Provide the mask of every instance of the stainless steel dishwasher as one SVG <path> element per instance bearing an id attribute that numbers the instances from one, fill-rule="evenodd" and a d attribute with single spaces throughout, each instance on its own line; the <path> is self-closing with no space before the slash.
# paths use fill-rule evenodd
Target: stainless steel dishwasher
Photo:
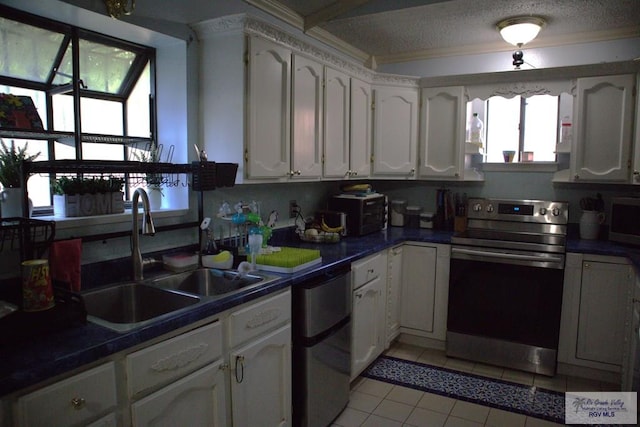
<path id="1" fill-rule="evenodd" d="M 304 427 L 326 427 L 342 412 L 348 403 L 350 390 L 351 328 L 351 283 L 350 266 L 338 269 L 334 269 L 316 278 L 293 287 L 293 411 L 294 425 Z"/>

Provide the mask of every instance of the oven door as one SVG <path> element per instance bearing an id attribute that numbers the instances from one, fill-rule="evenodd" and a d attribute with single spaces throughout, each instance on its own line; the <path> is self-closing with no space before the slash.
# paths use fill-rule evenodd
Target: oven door
<path id="1" fill-rule="evenodd" d="M 453 246 L 451 252 L 448 317 L 447 328 L 449 332 L 513 342 L 531 346 L 557 350 L 559 334 L 564 268 L 564 255 L 497 249 Z"/>

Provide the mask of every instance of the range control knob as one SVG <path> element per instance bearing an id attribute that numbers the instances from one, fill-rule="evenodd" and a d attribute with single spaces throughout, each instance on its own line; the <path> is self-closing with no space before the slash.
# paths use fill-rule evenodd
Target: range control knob
<path id="1" fill-rule="evenodd" d="M 472 210 L 475 212 L 480 212 L 482 209 L 482 205 L 479 203 L 477 203 L 473 205 Z"/>
<path id="2" fill-rule="evenodd" d="M 547 211 L 547 209 L 543 207 L 542 206 L 539 210 L 539 214 L 542 216 L 546 215 Z"/>
<path id="3" fill-rule="evenodd" d="M 487 205 L 486 210 L 488 213 L 492 213 L 494 210 L 494 208 L 492 204 L 488 204 L 490 205 Z"/>
<path id="4" fill-rule="evenodd" d="M 561 212 L 559 208 L 555 207 L 552 210 L 552 215 L 555 216 L 559 216 Z"/>

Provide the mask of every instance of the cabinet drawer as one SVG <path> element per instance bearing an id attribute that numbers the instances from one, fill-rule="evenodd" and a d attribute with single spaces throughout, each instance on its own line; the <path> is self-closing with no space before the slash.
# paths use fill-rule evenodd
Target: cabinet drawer
<path id="1" fill-rule="evenodd" d="M 374 279 L 382 275 L 385 266 L 380 253 L 378 253 L 356 262 L 352 263 L 352 277 L 353 289 L 356 289 Z"/>
<path id="2" fill-rule="evenodd" d="M 288 290 L 283 293 L 238 310 L 232 313 L 229 318 L 229 332 L 230 346 L 233 347 L 265 332 L 290 321 L 291 317 L 291 291 Z"/>
<path id="3" fill-rule="evenodd" d="M 197 329 L 128 355 L 126 359 L 126 364 L 130 397 L 134 397 L 141 392 L 154 386 L 172 381 L 189 373 L 221 357 L 222 351 L 222 333 L 220 321 L 215 322 Z"/>
<path id="4" fill-rule="evenodd" d="M 26 427 L 44 426 L 49 427 L 74 425 L 88 421 L 115 408 L 117 404 L 115 371 L 114 364 L 111 362 L 86 371 L 26 395 L 18 399 L 18 425 Z"/>

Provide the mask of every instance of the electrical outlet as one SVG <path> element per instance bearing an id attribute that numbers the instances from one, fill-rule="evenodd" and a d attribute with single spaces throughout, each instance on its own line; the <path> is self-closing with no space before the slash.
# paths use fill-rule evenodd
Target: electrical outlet
<path id="1" fill-rule="evenodd" d="M 292 218 L 296 218 L 300 211 L 300 207 L 297 204 L 296 200 L 290 200 L 289 205 L 289 217 Z"/>

